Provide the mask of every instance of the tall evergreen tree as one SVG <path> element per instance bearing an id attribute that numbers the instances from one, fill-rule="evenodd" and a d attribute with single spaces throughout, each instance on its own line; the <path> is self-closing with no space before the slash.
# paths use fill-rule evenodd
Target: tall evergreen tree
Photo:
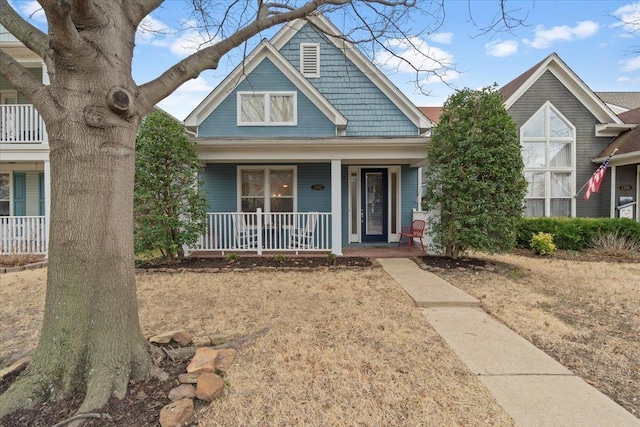
<path id="1" fill-rule="evenodd" d="M 440 216 L 430 225 L 436 240 L 440 242 L 446 256 L 456 259 L 462 251 L 470 248 L 492 252 L 503 251 L 512 248 L 515 242 L 515 228 L 522 213 L 526 184 L 523 174 L 523 163 L 516 125 L 504 108 L 502 95 L 493 88 L 484 88 L 480 90 L 463 89 L 451 96 L 445 103 L 440 122 L 433 133 L 426 166 L 424 208 L 428 210 L 439 210 Z"/>

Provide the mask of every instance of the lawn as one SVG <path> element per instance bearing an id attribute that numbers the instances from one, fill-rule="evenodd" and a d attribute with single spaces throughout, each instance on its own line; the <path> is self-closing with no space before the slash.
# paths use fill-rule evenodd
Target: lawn
<path id="1" fill-rule="evenodd" d="M 146 273 L 137 275 L 140 316 L 143 332 L 148 335 L 181 328 L 198 337 L 215 334 L 242 335 L 269 328 L 267 334 L 241 350 L 226 377 L 227 394 L 197 415 L 200 426 L 252 425 L 259 426 L 293 425 L 320 426 L 492 425 L 507 426 L 514 423 L 428 324 L 413 302 L 380 267 L 363 269 L 339 269 L 320 272 L 234 272 L 213 274 L 197 273 Z M 35 346 L 42 319 L 46 270 L 41 269 L 0 275 L 0 365 L 6 365 L 10 358 Z"/>
<path id="2" fill-rule="evenodd" d="M 640 416 L 640 262 L 619 263 L 615 262 L 580 261 L 509 255 L 479 257 L 502 264 L 493 272 L 481 272 L 452 270 L 438 273 L 446 280 L 481 300 L 485 310 L 546 352 L 638 417 Z"/>

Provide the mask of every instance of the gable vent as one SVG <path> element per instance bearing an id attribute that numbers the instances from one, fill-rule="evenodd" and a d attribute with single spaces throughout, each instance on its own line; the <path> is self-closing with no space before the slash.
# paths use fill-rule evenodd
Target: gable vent
<path id="1" fill-rule="evenodd" d="M 300 71 L 305 77 L 316 78 L 320 77 L 320 46 L 317 44 L 305 43 L 300 45 Z"/>

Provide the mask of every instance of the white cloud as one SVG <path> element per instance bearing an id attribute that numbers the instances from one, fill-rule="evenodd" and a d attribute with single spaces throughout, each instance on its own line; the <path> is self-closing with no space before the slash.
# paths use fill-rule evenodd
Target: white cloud
<path id="1" fill-rule="evenodd" d="M 640 56 L 636 56 L 638 57 L 628 59 L 621 61 L 623 65 L 622 64 L 621 70 L 626 72 L 640 69 Z"/>
<path id="2" fill-rule="evenodd" d="M 431 46 L 424 40 L 418 37 L 408 37 L 404 39 L 395 39 L 389 40 L 385 43 L 387 50 L 381 50 L 375 53 L 375 62 L 382 67 L 386 69 L 401 73 L 410 73 L 414 74 L 419 73 L 420 83 L 424 84 L 445 81 L 451 81 L 456 79 L 460 76 L 459 72 L 453 70 L 454 65 L 454 59 L 453 54 L 442 49 Z"/>
<path id="3" fill-rule="evenodd" d="M 625 30 L 629 32 L 636 32 L 640 31 L 640 2 L 636 2 L 621 7 L 612 13 L 613 16 L 617 18 L 620 21 L 612 25 L 612 27 L 617 28 L 621 27 Z"/>
<path id="4" fill-rule="evenodd" d="M 436 43 L 445 44 L 451 44 L 453 40 L 454 34 L 450 32 L 447 32 L 443 33 L 436 33 L 428 36 L 428 39 Z"/>
<path id="5" fill-rule="evenodd" d="M 164 37 L 173 34 L 173 32 L 169 30 L 169 27 L 161 21 L 155 18 L 151 15 L 147 15 L 141 22 L 137 28 L 136 37 L 137 43 L 140 44 L 152 43 L 156 41 L 157 37 Z"/>
<path id="6" fill-rule="evenodd" d="M 518 42 L 513 40 L 507 40 L 505 41 L 497 40 L 492 42 L 486 43 L 485 46 L 488 55 L 496 57 L 504 57 L 512 55 L 516 53 L 518 48 Z"/>
<path id="7" fill-rule="evenodd" d="M 18 1 L 16 5 L 12 5 L 19 13 L 29 19 L 41 22 L 46 22 L 46 17 L 44 12 L 42 8 L 38 2 L 34 0 L 30 0 L 28 1 Z"/>
<path id="8" fill-rule="evenodd" d="M 580 21 L 575 27 L 565 26 L 557 26 L 547 30 L 543 25 L 536 26 L 534 40 L 522 39 L 525 44 L 537 49 L 544 49 L 550 47 L 555 41 L 570 41 L 578 39 L 584 39 L 593 36 L 599 29 L 599 24 L 592 21 Z"/>
<path id="9" fill-rule="evenodd" d="M 192 30 L 183 34 L 172 42 L 170 48 L 171 52 L 179 56 L 187 56 L 194 53 L 203 48 L 215 44 L 218 40 L 215 38 L 212 39 L 206 35 Z"/>
<path id="10" fill-rule="evenodd" d="M 626 77 L 621 77 L 617 78 L 616 82 L 621 86 L 625 87 L 626 86 L 640 86 L 640 77 L 636 78 L 633 79 L 625 76 Z"/>
<path id="11" fill-rule="evenodd" d="M 161 101 L 158 105 L 173 116 L 182 120 L 195 109 L 206 95 L 213 90 L 213 86 L 201 76 L 186 82 L 177 89 L 173 94 Z"/>
<path id="12" fill-rule="evenodd" d="M 201 92 L 209 92 L 213 90 L 213 86 L 209 85 L 205 79 L 199 76 L 197 78 L 189 80 L 180 86 L 176 91 L 186 93 Z"/>

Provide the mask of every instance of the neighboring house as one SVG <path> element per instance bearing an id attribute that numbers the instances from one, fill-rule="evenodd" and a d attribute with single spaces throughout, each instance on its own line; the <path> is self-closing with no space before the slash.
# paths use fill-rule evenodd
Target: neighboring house
<path id="1" fill-rule="evenodd" d="M 17 92 L 7 80 L 0 76 L 0 254 L 13 253 L 47 253 L 47 228 L 49 213 L 49 145 L 44 123 L 39 114 L 23 95 Z M 31 73 L 45 83 L 49 83 L 45 65 L 41 58 L 27 48 L 11 35 L 4 27 L 0 26 L 0 48 L 21 64 Z"/>
<path id="2" fill-rule="evenodd" d="M 372 242 L 398 242 L 401 226 L 411 225 L 413 210 L 418 209 L 419 168 L 425 163 L 428 130 L 434 125 L 353 45 L 323 16 L 288 23 L 270 40 L 263 40 L 184 121 L 187 128 L 195 133 L 196 149 L 205 167 L 201 179 L 209 204 L 209 230 L 197 249 L 230 251 L 241 250 L 324 250 L 340 254 L 344 245 Z"/>
<path id="3" fill-rule="evenodd" d="M 618 114 L 635 109 L 640 108 L 640 92 L 595 92 L 595 94 L 609 106 L 614 113 Z"/>
<path id="4" fill-rule="evenodd" d="M 638 124 L 638 114 L 623 113 L 619 116 L 578 77 L 557 55 L 553 53 L 500 89 L 505 99 L 505 107 L 519 128 L 525 166 L 524 173 L 529 184 L 525 200 L 525 216 L 615 217 L 619 215 L 617 207 L 621 204 L 637 200 L 640 196 L 640 150 Z M 599 192 L 592 194 L 588 200 L 583 200 L 584 186 L 598 167 L 615 148 L 619 149 L 611 160 Z M 631 217 L 640 220 L 637 205 Z M 638 94 L 632 95 L 625 98 L 638 98 Z"/>

